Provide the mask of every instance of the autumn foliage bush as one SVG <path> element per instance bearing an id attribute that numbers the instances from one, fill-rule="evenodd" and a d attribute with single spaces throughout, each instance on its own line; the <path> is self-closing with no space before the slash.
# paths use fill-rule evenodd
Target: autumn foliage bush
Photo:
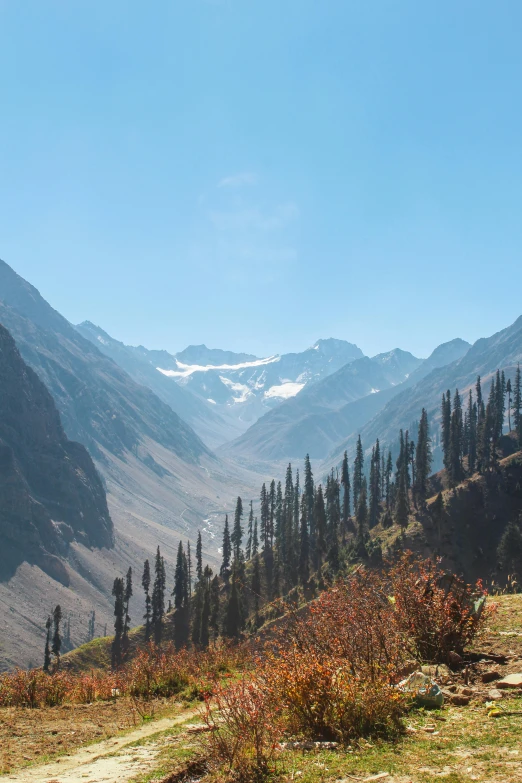
<path id="1" fill-rule="evenodd" d="M 269 771 L 277 761 L 277 739 L 289 736 L 346 743 L 363 736 L 393 737 L 401 730 L 401 717 L 408 708 L 407 698 L 397 686 L 406 660 L 413 656 L 420 661 L 449 661 L 451 652 L 462 653 L 480 630 L 488 613 L 484 608 L 485 594 L 480 582 L 469 586 L 456 577 L 446 575 L 439 562 L 424 561 L 406 553 L 378 571 L 360 568 L 324 593 L 306 610 L 291 610 L 270 637 L 252 675 L 233 687 L 215 692 L 213 704 L 207 702 L 206 720 L 212 730 L 208 744 L 210 758 L 224 765 L 229 778 L 244 781 L 255 780 Z"/>
<path id="2" fill-rule="evenodd" d="M 274 700 L 274 691 L 265 687 L 266 683 L 258 675 L 254 674 L 226 687 L 218 684 L 211 699 L 206 699 L 205 721 L 210 731 L 208 737 L 206 751 L 212 764 L 222 768 L 229 779 L 240 781 L 258 780 L 275 771 L 279 744 L 284 727 L 280 706 Z"/>
<path id="3" fill-rule="evenodd" d="M 409 653 L 419 660 L 437 663 L 452 663 L 452 653 L 462 656 L 465 650 L 483 629 L 486 619 L 492 610 L 486 607 L 486 593 L 480 580 L 470 585 L 455 575 L 448 574 L 441 568 L 440 561 L 422 560 L 409 553 L 405 553 L 391 566 L 387 575 L 394 604 L 394 623 Z"/>
<path id="4" fill-rule="evenodd" d="M 109 700 L 119 694 L 147 700 L 160 697 L 169 697 L 184 691 L 191 697 L 203 697 L 215 688 L 215 683 L 225 672 L 239 669 L 248 659 L 249 653 L 246 647 L 221 644 L 205 651 L 176 650 L 171 644 L 158 649 L 153 643 L 137 651 L 136 656 L 116 672 L 93 672 L 85 674 L 74 674 L 63 670 L 48 674 L 41 669 L 17 670 L 0 675 L 0 707 L 52 707 L 65 703 L 89 703 L 99 700 Z"/>

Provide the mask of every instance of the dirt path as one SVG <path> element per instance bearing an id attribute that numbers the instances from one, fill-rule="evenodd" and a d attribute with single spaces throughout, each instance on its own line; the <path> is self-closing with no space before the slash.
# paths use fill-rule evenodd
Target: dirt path
<path id="1" fill-rule="evenodd" d="M 4 775 L 0 779 L 10 783 L 94 783 L 123 783 L 154 768 L 154 763 L 160 751 L 169 741 L 169 737 L 160 737 L 135 747 L 128 747 L 134 743 L 142 741 L 192 718 L 197 714 L 197 710 L 190 710 L 171 718 L 158 719 L 124 735 L 82 748 L 71 754 L 42 765 L 29 767 L 22 770 Z"/>

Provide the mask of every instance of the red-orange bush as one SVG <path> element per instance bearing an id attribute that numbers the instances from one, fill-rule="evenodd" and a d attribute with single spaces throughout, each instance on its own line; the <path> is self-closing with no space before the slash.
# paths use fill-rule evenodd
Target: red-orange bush
<path id="1" fill-rule="evenodd" d="M 422 661 L 445 663 L 451 662 L 451 653 L 463 654 L 465 649 L 481 631 L 491 610 L 485 606 L 486 593 L 480 581 L 469 585 L 457 576 L 448 574 L 441 568 L 440 561 L 422 560 L 407 552 L 389 570 L 390 591 L 394 602 L 394 622 L 403 639 L 409 653 Z"/>
<path id="2" fill-rule="evenodd" d="M 280 708 L 273 698 L 273 691 L 265 687 L 267 685 L 254 674 L 226 687 L 220 685 L 216 687 L 211 701 L 207 698 L 204 718 L 210 730 L 206 750 L 212 764 L 220 766 L 224 765 L 226 774 L 229 779 L 243 782 L 259 780 L 275 770 L 278 751 L 278 744 L 283 731 L 283 724 Z"/>

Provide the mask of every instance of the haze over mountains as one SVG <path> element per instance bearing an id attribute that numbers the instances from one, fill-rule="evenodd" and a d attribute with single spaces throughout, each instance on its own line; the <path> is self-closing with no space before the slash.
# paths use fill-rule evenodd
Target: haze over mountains
<path id="1" fill-rule="evenodd" d="M 0 666 L 39 657 L 43 624 L 51 604 L 60 602 L 70 619 L 73 642 L 84 642 L 90 610 L 95 609 L 100 624 L 110 623 L 112 614 L 110 591 L 114 574 L 123 573 L 130 564 L 138 573 L 145 557 L 151 557 L 158 543 L 171 570 L 180 538 L 194 540 L 198 529 L 202 530 L 206 560 L 216 563 L 224 514 L 232 512 L 237 494 L 256 502 L 260 483 L 281 475 L 281 463 L 301 461 L 308 452 L 319 472 L 339 463 L 346 448 L 351 458 L 359 431 L 367 451 L 377 439 L 392 446 L 400 428 L 414 430 L 422 407 L 428 408 L 436 468 L 439 458 L 439 409 L 442 392 L 457 387 L 464 394 L 480 373 L 485 381 L 499 367 L 510 377 L 522 355 L 522 317 L 509 327 L 472 345 L 458 338 L 437 347 L 426 360 L 399 348 L 370 358 L 345 339 L 321 339 L 302 352 L 263 357 L 194 345 L 174 355 L 164 351 L 124 345 L 88 321 L 75 328 L 49 305 L 32 286 L 0 260 L 0 335 L 9 367 L 29 367 L 11 375 L 9 400 L 16 400 L 26 377 L 28 401 L 22 418 L 26 428 L 13 428 L 5 411 L 0 437 L 0 490 L 16 510 L 15 494 L 24 513 L 15 526 L 34 532 L 5 548 L 0 583 L 0 609 L 9 620 L 9 643 L 0 650 Z M 68 484 L 54 495 L 41 490 L 46 460 L 41 434 L 47 432 L 54 446 L 54 472 Z M 47 411 L 39 430 L 37 411 Z M 27 618 L 41 614 L 42 627 Z M 80 485 L 67 471 L 73 466 Z M 36 467 L 36 454 L 45 464 Z M 97 525 L 104 535 L 94 535 Z M 18 355 L 6 330 L 15 341 Z"/>

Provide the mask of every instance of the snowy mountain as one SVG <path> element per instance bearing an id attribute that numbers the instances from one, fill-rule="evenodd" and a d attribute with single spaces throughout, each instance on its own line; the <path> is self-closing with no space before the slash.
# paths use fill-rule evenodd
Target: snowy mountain
<path id="1" fill-rule="evenodd" d="M 175 411 L 186 418 L 205 442 L 213 447 L 237 437 L 264 414 L 284 401 L 296 396 L 305 388 L 334 373 L 341 368 L 364 356 L 363 352 L 354 344 L 333 338 L 318 340 L 313 346 L 302 352 L 259 358 L 250 354 L 208 348 L 204 345 L 190 346 L 174 355 L 162 350 L 150 350 L 142 346 L 132 347 L 116 341 L 100 328 L 86 321 L 77 327 L 79 331 L 129 372 L 135 379 L 147 385 L 172 406 Z M 189 399 L 195 412 L 188 410 Z M 169 382 L 173 385 L 169 394 Z"/>

